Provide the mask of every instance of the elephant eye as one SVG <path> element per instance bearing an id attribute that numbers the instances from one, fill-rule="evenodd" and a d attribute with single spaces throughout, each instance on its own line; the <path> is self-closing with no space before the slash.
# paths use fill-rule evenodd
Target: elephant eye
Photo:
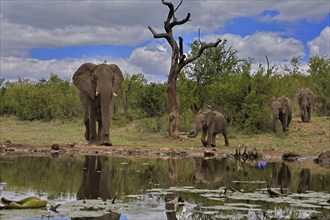
<path id="1" fill-rule="evenodd" d="M 91 78 L 91 80 L 95 82 L 96 80 L 97 82 L 97 77 L 94 73 Z"/>

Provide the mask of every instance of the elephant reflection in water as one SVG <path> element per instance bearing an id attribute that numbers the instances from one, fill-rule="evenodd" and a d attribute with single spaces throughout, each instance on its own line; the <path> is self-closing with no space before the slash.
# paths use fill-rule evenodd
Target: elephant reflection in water
<path id="1" fill-rule="evenodd" d="M 119 220 L 121 215 L 119 213 L 113 212 L 109 212 L 111 213 L 108 213 L 98 217 L 84 217 L 70 218 L 73 220 Z"/>
<path id="2" fill-rule="evenodd" d="M 86 156 L 83 170 L 82 181 L 81 185 L 77 193 L 77 199 L 93 199 L 102 198 L 104 201 L 113 197 L 113 193 L 111 189 L 110 182 L 110 178 L 111 178 L 110 174 L 109 158 L 107 157 Z"/>
<path id="3" fill-rule="evenodd" d="M 288 165 L 283 162 L 282 161 L 282 165 L 279 171 L 277 176 L 278 182 L 277 182 L 280 187 L 283 188 L 289 188 L 291 183 L 291 172 Z"/>
<path id="4" fill-rule="evenodd" d="M 215 158 L 209 159 L 200 158 L 196 158 L 194 159 L 195 169 L 195 177 L 197 181 L 208 184 L 211 183 L 218 182 L 222 180 L 226 170 L 226 164 L 224 159 L 220 160 L 219 160 Z"/>
<path id="5" fill-rule="evenodd" d="M 307 168 L 303 168 L 300 173 L 300 177 L 298 186 L 297 191 L 299 193 L 305 193 L 306 191 L 310 189 L 311 184 L 311 180 L 310 175 L 311 177 L 310 171 L 311 170 Z"/>

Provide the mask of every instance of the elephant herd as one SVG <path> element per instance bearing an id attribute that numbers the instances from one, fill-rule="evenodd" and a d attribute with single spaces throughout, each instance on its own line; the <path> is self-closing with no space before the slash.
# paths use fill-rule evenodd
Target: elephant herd
<path id="1" fill-rule="evenodd" d="M 216 135 L 221 133 L 224 137 L 225 141 L 225 146 L 229 146 L 227 135 L 228 124 L 226 120 L 223 115 L 219 112 L 215 111 L 208 107 L 206 111 L 199 113 L 195 118 L 195 129 L 188 134 L 188 137 L 192 138 L 197 136 L 198 133 L 201 129 L 202 131 L 201 141 L 204 147 L 216 147 L 215 141 Z M 289 97 L 282 96 L 277 98 L 273 96 L 270 102 L 270 106 L 272 114 L 272 130 L 277 133 L 277 121 L 279 120 L 281 123 L 283 132 L 288 132 L 289 125 L 292 119 L 292 102 Z M 300 90 L 297 97 L 301 113 L 301 121 L 306 123 L 311 122 L 311 118 L 314 102 L 314 94 L 309 88 L 305 88 Z"/>
<path id="2" fill-rule="evenodd" d="M 110 119 L 112 115 L 117 91 L 121 88 L 124 78 L 122 73 L 118 66 L 114 64 L 99 64 L 85 63 L 80 66 L 73 75 L 73 82 L 79 90 L 79 95 L 84 111 L 85 139 L 91 144 L 111 146 L 110 135 Z M 201 141 L 204 147 L 216 147 L 215 139 L 217 134 L 222 134 L 224 138 L 226 147 L 229 145 L 227 134 L 228 123 L 223 115 L 219 112 L 215 111 L 209 106 L 206 111 L 199 113 L 195 118 L 195 129 L 187 136 L 192 138 L 197 136 L 200 130 L 202 133 Z M 272 127 L 275 133 L 277 129 L 277 119 L 281 122 L 283 131 L 287 133 L 292 117 L 292 101 L 287 97 L 283 96 L 278 98 L 272 97 L 270 105 L 272 113 Z M 309 89 L 302 89 L 298 94 L 298 101 L 301 113 L 301 118 L 302 122 L 310 122 L 313 108 L 314 100 L 313 92 Z M 98 129 L 95 128 L 97 123 Z"/>
<path id="3" fill-rule="evenodd" d="M 275 133 L 277 130 L 277 120 L 281 120 L 280 121 L 282 125 L 282 130 L 287 133 L 292 117 L 292 102 L 288 97 L 282 96 L 278 98 L 272 97 L 270 105 L 272 113 L 272 128 Z M 301 89 L 299 93 L 298 94 L 298 103 L 300 108 L 301 116 L 301 121 L 306 123 L 311 122 L 311 117 L 313 109 L 314 101 L 314 95 L 313 93 L 310 89 L 306 88 L 305 89 Z"/>

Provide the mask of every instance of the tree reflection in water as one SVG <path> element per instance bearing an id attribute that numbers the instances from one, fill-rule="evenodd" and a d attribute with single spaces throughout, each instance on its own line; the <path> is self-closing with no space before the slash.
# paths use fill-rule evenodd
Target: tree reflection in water
<path id="1" fill-rule="evenodd" d="M 300 193 L 304 193 L 308 190 L 312 190 L 310 189 L 311 183 L 311 177 L 310 179 L 311 173 L 309 168 L 303 168 L 300 173 L 300 175 L 298 187 L 297 192 Z"/>
<path id="2" fill-rule="evenodd" d="M 169 201 L 173 201 L 175 199 L 176 195 L 176 193 L 174 192 L 167 192 L 165 196 L 165 204 L 166 214 L 167 220 L 177 220 L 175 208 L 175 204 Z M 172 159 L 168 159 L 169 178 L 169 182 L 170 186 L 177 186 L 178 184 L 178 175 L 179 177 L 178 168 L 178 161 L 179 160 L 175 159 L 170 158 Z"/>

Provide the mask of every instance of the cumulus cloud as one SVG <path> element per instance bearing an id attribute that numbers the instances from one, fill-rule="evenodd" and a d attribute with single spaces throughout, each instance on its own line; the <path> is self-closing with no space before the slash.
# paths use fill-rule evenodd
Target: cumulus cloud
<path id="1" fill-rule="evenodd" d="M 204 39 L 207 41 L 213 41 L 218 38 L 227 40 L 227 46 L 231 46 L 238 51 L 239 58 L 244 59 L 249 58 L 253 58 L 255 62 L 260 63 L 266 63 L 265 54 L 273 64 L 278 63 L 289 60 L 294 57 L 301 57 L 305 56 L 303 43 L 299 40 L 294 38 L 286 38 L 282 37 L 280 33 L 272 32 L 256 32 L 250 35 L 244 37 L 237 35 L 230 34 L 218 35 L 211 35 Z"/>
<path id="2" fill-rule="evenodd" d="M 169 9 L 158 1 L 48 1 L 22 1 L 0 1 L 1 6 L 0 27 L 1 77 L 8 79 L 16 79 L 20 77 L 28 77 L 34 80 L 42 78 L 48 78 L 50 73 L 55 73 L 64 78 L 71 78 L 72 74 L 82 63 L 87 62 L 101 63 L 105 60 L 119 65 L 123 72 L 134 73 L 144 73 L 147 79 L 153 81 L 162 81 L 166 80 L 170 65 L 171 52 L 167 42 L 159 40 L 153 40 L 151 44 L 147 44 L 152 37 L 152 35 L 146 26 L 150 25 L 160 32 L 163 32 L 163 22 L 167 15 Z M 304 47 L 301 41 L 295 38 L 285 37 L 280 33 L 259 31 L 247 36 L 242 36 L 231 34 L 216 35 L 212 33 L 220 30 L 231 19 L 239 17 L 249 17 L 262 18 L 262 12 L 269 10 L 279 11 L 275 15 L 267 17 L 268 20 L 283 22 L 296 22 L 302 19 L 310 21 L 317 21 L 328 15 L 328 1 L 320 1 L 316 3 L 311 1 L 207 1 L 184 0 L 182 5 L 176 13 L 177 19 L 183 19 L 189 11 L 192 18 L 184 25 L 175 27 L 175 33 L 179 34 L 183 32 L 187 34 L 196 33 L 201 26 L 206 36 L 203 40 L 212 41 L 219 37 L 228 40 L 228 44 L 238 50 L 241 58 L 253 57 L 256 62 L 264 63 L 266 54 L 272 63 L 276 64 L 293 57 L 304 56 Z M 70 46 L 97 45 L 129 45 L 135 48 L 127 58 L 102 57 L 83 58 L 79 59 L 45 60 L 33 59 L 29 57 L 31 49 L 38 48 L 54 48 Z M 329 26 L 322 31 L 320 36 L 310 41 L 308 45 L 312 54 L 324 54 L 329 46 Z M 181 0 L 173 0 L 176 6 Z"/>
<path id="3" fill-rule="evenodd" d="M 22 47 L 22 55 L 26 57 L 29 49 L 37 47 L 48 47 L 75 46 L 85 44 L 124 44 L 135 45 L 151 37 L 147 29 L 148 24 L 161 30 L 168 11 L 167 7 L 156 1 L 36 1 L 32 3 L 28 1 L 1 1 L 1 51 L 7 56 L 16 56 L 18 49 Z M 192 15 L 190 21 L 183 26 L 176 26 L 177 30 L 188 33 L 196 32 L 198 27 L 203 27 L 203 31 L 208 34 L 220 28 L 229 20 L 238 17 L 255 16 L 265 10 L 277 10 L 281 13 L 271 19 L 283 21 L 296 21 L 302 18 L 309 20 L 316 20 L 328 15 L 328 1 L 319 1 L 317 5 L 312 1 L 241 1 L 192 1 L 186 0 L 176 13 L 178 19 L 184 18 L 189 11 Z M 176 0 L 172 2 L 177 5 L 180 0 Z"/>
<path id="4" fill-rule="evenodd" d="M 166 81 L 168 73 L 170 69 L 170 65 L 171 51 L 170 47 L 166 44 L 160 44 L 152 43 L 152 44 L 142 47 L 135 49 L 131 54 L 129 61 L 129 63 L 133 64 L 137 66 L 141 66 L 144 73 L 146 73 L 146 77 L 152 81 Z"/>
<path id="5" fill-rule="evenodd" d="M 19 78 L 28 78 L 34 81 L 44 78 L 44 79 L 48 79 L 51 73 L 56 74 L 61 78 L 71 80 L 73 74 L 78 68 L 81 65 L 88 62 L 98 64 L 103 63 L 105 59 L 108 63 L 114 63 L 118 65 L 123 73 L 135 74 L 133 73 L 141 73 L 142 69 L 138 66 L 136 66 L 128 62 L 128 60 L 122 58 L 104 57 L 95 57 L 79 59 L 67 59 L 55 60 L 57 59 L 45 60 L 26 58 L 4 57 L 1 60 L 1 76 L 7 80 L 15 80 Z"/>
<path id="6" fill-rule="evenodd" d="M 310 52 L 311 55 L 325 56 L 330 57 L 330 26 L 326 26 L 321 32 L 319 36 L 308 42 L 307 46 L 308 45 Z"/>

